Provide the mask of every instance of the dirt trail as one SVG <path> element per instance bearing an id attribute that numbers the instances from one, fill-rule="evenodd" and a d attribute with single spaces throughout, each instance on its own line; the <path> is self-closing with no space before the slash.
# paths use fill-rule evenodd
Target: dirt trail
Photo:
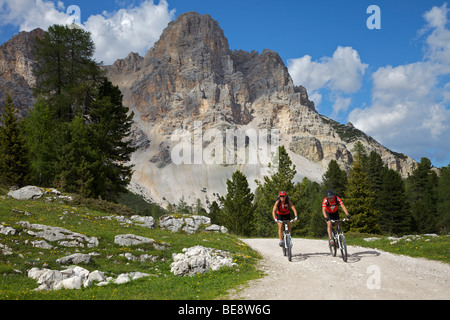
<path id="1" fill-rule="evenodd" d="M 259 266 L 267 275 L 261 279 L 251 281 L 243 287 L 230 293 L 228 299 L 260 300 L 341 299 L 450 299 L 450 264 L 397 255 L 374 249 L 352 246 L 347 247 L 349 256 L 347 263 L 343 262 L 338 253 L 336 257 L 332 257 L 329 253 L 328 244 L 323 240 L 293 239 L 293 255 L 291 263 L 283 255 L 276 239 L 243 239 L 243 241 L 261 254 L 263 259 Z"/>

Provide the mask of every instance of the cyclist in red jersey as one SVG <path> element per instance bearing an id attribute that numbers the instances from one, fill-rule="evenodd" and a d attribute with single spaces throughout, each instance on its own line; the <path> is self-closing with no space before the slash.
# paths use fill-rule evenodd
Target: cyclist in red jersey
<path id="1" fill-rule="evenodd" d="M 295 215 L 295 220 L 297 220 L 297 212 L 292 202 L 287 195 L 286 191 L 281 191 L 277 200 L 273 208 L 273 212 L 272 212 L 274 220 L 278 223 L 278 232 L 280 241 L 279 245 L 283 247 L 283 225 L 282 220 L 287 220 L 289 231 L 291 231 L 290 220 L 291 215 L 290 214 L 290 209 L 291 207 Z"/>
<path id="2" fill-rule="evenodd" d="M 347 220 L 351 218 L 344 204 L 340 198 L 336 196 L 332 190 L 328 190 L 322 204 L 322 212 L 325 219 L 327 223 L 327 230 L 329 237 L 330 244 L 334 246 L 334 242 L 332 238 L 332 222 L 329 220 L 339 220 L 339 214 L 338 209 L 340 205 L 345 212 Z"/>

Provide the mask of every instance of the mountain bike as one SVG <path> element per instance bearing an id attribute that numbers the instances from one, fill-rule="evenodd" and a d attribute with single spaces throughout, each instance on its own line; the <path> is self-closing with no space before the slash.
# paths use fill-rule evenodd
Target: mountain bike
<path id="1" fill-rule="evenodd" d="M 289 261 L 292 261 L 292 240 L 288 226 L 287 220 L 277 220 L 275 221 L 283 223 L 283 242 L 282 251 L 284 256 L 288 255 L 287 256 Z M 288 221 L 291 223 L 295 221 L 295 219 Z"/>
<path id="2" fill-rule="evenodd" d="M 348 219 L 345 219 L 341 220 L 331 220 L 332 224 L 332 237 L 334 241 L 334 245 L 333 246 L 329 243 L 330 252 L 335 258 L 337 250 L 339 247 L 341 254 L 341 256 L 344 262 L 348 262 L 347 261 L 348 256 L 346 243 L 344 234 L 341 228 L 340 223 L 343 222 L 348 221 Z M 336 222 L 336 227 L 335 225 Z"/>

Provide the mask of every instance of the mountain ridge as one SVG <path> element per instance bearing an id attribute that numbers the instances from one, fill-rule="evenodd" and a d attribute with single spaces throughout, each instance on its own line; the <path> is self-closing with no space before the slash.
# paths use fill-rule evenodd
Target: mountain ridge
<path id="1" fill-rule="evenodd" d="M 159 41 L 142 57 L 134 53 L 116 61 L 108 70 L 108 75 L 114 84 L 119 86 L 124 95 L 124 104 L 136 112 L 136 127 L 145 146 L 136 152 L 133 161 L 136 172 L 132 181 L 134 191 L 143 193 L 157 202 L 177 202 L 177 198 L 167 197 L 169 189 L 160 186 L 165 183 L 173 185 L 179 197 L 184 196 L 186 201 L 192 203 L 199 197 L 202 201 L 213 199 L 215 193 L 223 194 L 226 190 L 225 182 L 237 168 L 247 175 L 252 190 L 257 185 L 253 182 L 267 173 L 262 166 L 240 165 L 223 166 L 173 165 L 169 155 L 174 146 L 169 137 L 179 128 L 194 134 L 194 121 L 201 121 L 203 129 L 233 130 L 264 129 L 280 131 L 280 143 L 286 146 L 290 156 L 297 168 L 297 182 L 304 177 L 320 182 L 330 160 L 336 160 L 342 168 L 348 170 L 353 160 L 351 152 L 355 141 L 361 141 L 368 151 L 376 150 L 391 169 L 398 170 L 405 178 L 415 165 L 415 160 L 392 152 L 361 131 L 350 125 L 342 125 L 322 115 L 318 114 L 304 87 L 294 85 L 287 68 L 278 53 L 267 48 L 260 53 L 255 51 L 230 50 L 224 32 L 211 16 L 190 12 L 181 15 L 164 30 Z M 176 188 L 180 183 L 193 186 L 188 191 Z M 136 70 L 131 74 L 127 73 L 131 69 Z M 235 146 L 235 153 L 239 152 Z"/>
<path id="2" fill-rule="evenodd" d="M 123 95 L 123 104 L 135 113 L 132 135 L 133 142 L 138 148 L 131 160 L 135 170 L 130 187 L 132 191 L 162 205 L 178 202 L 182 196 L 191 205 L 198 199 L 205 203 L 226 192 L 226 181 L 237 168 L 247 175 L 251 189 L 256 187 L 255 180 L 260 180 L 268 173 L 266 165 L 250 163 L 204 164 L 174 163 L 174 151 L 181 143 L 173 139 L 180 130 L 194 138 L 196 125 L 201 125 L 201 152 L 216 145 L 211 156 L 222 147 L 235 160 L 240 153 L 249 154 L 251 146 L 248 135 L 243 146 L 236 145 L 228 146 L 225 140 L 221 142 L 206 139 L 207 132 L 220 132 L 224 138 L 227 132 L 260 132 L 266 129 L 270 134 L 279 131 L 280 144 L 284 145 L 297 169 L 296 182 L 307 176 L 312 181 L 320 181 L 331 160 L 336 160 L 342 168 L 348 170 L 353 162 L 352 150 L 355 143 L 360 140 L 368 151 L 377 151 L 389 167 L 398 171 L 405 177 L 415 168 L 416 162 L 408 156 L 392 152 L 361 131 L 349 124 L 343 125 L 318 113 L 304 86 L 295 86 L 286 66 L 277 52 L 266 48 L 260 53 L 256 51 L 231 50 L 224 32 L 211 16 L 190 12 L 179 15 L 175 21 L 170 22 L 155 45 L 143 56 L 132 52 L 126 57 L 104 67 L 110 80 L 119 87 Z M 25 93 L 20 98 L 21 113 L 32 107 L 33 100 L 30 88 L 34 80 L 31 72 L 26 73 L 25 79 L 18 71 L 11 77 L 0 68 L 0 98 L 7 95 L 2 81 L 14 82 L 15 78 Z M 23 51 L 29 69 L 33 66 L 32 50 L 20 49 L 18 37 L 38 36 L 44 32 L 37 30 L 30 33 L 21 33 L 10 40 L 15 46 L 3 44 L 1 48 L 15 47 Z M 0 66 L 5 65 L 5 61 L 13 61 L 11 52 L 7 52 L 0 59 Z M 8 70 L 19 70 L 20 60 L 16 59 L 17 66 Z M 195 144 L 189 143 L 190 147 L 195 150 Z"/>

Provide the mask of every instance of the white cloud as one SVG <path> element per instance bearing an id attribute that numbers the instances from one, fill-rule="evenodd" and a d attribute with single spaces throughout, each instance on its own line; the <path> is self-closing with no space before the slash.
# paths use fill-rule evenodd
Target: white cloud
<path id="1" fill-rule="evenodd" d="M 65 13 L 58 10 L 53 2 L 40 0 L 0 0 L 0 8 L 2 8 L 0 12 L 0 24 L 3 25 L 9 24 L 20 25 L 20 31 L 30 31 L 38 27 L 45 29 L 54 24 L 65 24 L 68 17 Z M 59 9 L 62 4 L 58 4 Z"/>
<path id="2" fill-rule="evenodd" d="M 288 68 L 295 85 L 302 85 L 308 90 L 310 97 L 318 107 L 322 99 L 321 89 L 327 89 L 331 90 L 334 102 L 333 111 L 333 115 L 336 115 L 339 111 L 343 111 L 347 110 L 351 103 L 351 98 L 341 96 L 344 94 L 349 94 L 357 92 L 361 87 L 363 77 L 368 66 L 367 64 L 362 63 L 359 55 L 357 51 L 350 47 L 345 47 L 339 46 L 331 57 L 324 57 L 317 61 L 312 61 L 312 57 L 308 55 L 295 59 L 288 60 Z"/>
<path id="3" fill-rule="evenodd" d="M 174 11 L 169 11 L 167 1 L 161 0 L 157 6 L 151 1 L 145 1 L 138 7 L 127 9 L 122 9 L 112 14 L 90 16 L 84 25 L 86 29 L 92 33 L 93 40 L 96 45 L 96 59 L 105 61 L 105 64 L 110 64 L 119 58 L 124 58 L 131 51 L 137 52 L 143 56 L 148 51 L 159 38 L 162 32 L 167 25 L 174 17 Z"/>
<path id="4" fill-rule="evenodd" d="M 90 32 L 96 47 L 95 57 L 97 61 L 102 61 L 106 64 L 111 64 L 117 59 L 124 58 L 131 51 L 144 55 L 159 38 L 163 30 L 174 17 L 174 10 L 169 11 L 167 0 L 161 0 L 157 5 L 151 0 L 145 0 L 138 6 L 123 9 L 110 13 L 106 12 L 88 17 L 86 21 L 81 27 Z M 40 0 L 0 0 L 0 25 L 12 24 L 20 26 L 20 31 L 30 31 L 38 27 L 45 29 L 54 24 L 64 24 L 72 22 L 71 15 L 66 13 L 64 3 L 60 1 L 56 4 L 50 1 Z M 82 14 L 84 8 L 80 8 Z"/>
<path id="5" fill-rule="evenodd" d="M 450 64 L 450 32 L 447 28 L 448 22 L 447 15 L 449 11 L 447 7 L 447 3 L 445 3 L 440 7 L 434 7 L 423 15 L 428 24 L 420 31 L 420 34 L 425 34 L 429 29 L 433 30 L 426 40 L 428 46 L 427 57 L 434 61 L 441 63 Z"/>
<path id="6" fill-rule="evenodd" d="M 358 52 L 350 47 L 343 47 L 339 46 L 334 53 L 332 57 L 325 57 L 317 61 L 312 61 L 311 56 L 307 55 L 301 58 L 288 60 L 288 64 L 289 72 L 295 84 L 304 86 L 311 91 L 315 91 L 325 87 L 337 91 L 341 91 L 345 93 L 353 93 L 359 90 L 361 86 L 362 78 L 368 65 L 361 62 Z"/>
<path id="7" fill-rule="evenodd" d="M 448 161 L 450 157 L 450 134 L 449 85 L 443 80 L 450 75 L 450 31 L 446 28 L 448 24 L 446 3 L 440 7 L 434 7 L 423 15 L 427 23 L 424 29 L 420 30 L 421 35 L 426 35 L 423 61 L 402 65 L 396 67 L 388 66 L 380 68 L 373 74 L 372 102 L 370 106 L 364 109 L 355 109 L 349 114 L 349 119 L 356 127 L 369 134 L 392 149 L 403 152 L 417 159 L 426 156 L 431 158 L 435 157 L 435 161 Z M 427 156 L 425 150 L 436 150 L 435 154 L 431 151 Z"/>

